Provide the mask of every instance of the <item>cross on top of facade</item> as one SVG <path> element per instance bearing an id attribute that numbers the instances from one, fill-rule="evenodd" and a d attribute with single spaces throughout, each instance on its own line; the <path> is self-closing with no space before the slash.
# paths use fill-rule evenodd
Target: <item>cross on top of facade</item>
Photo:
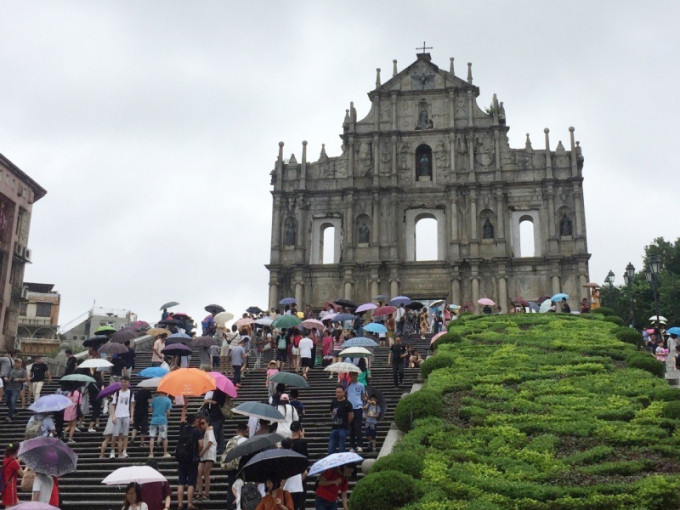
<path id="1" fill-rule="evenodd" d="M 433 47 L 427 47 L 425 41 L 423 43 L 423 47 L 417 47 L 416 50 L 422 50 L 422 54 L 425 54 L 427 49 L 433 49 Z"/>

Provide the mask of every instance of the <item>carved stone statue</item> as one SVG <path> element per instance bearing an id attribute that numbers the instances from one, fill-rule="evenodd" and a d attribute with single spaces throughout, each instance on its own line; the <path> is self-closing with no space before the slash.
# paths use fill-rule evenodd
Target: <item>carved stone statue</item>
<path id="1" fill-rule="evenodd" d="M 421 108 L 419 113 L 418 122 L 416 128 L 417 129 L 426 129 L 429 127 L 428 114 L 426 109 L 424 105 L 421 105 Z"/>
<path id="2" fill-rule="evenodd" d="M 284 223 L 284 246 L 295 246 L 296 240 L 296 234 L 295 221 L 293 217 L 288 217 Z"/>
<path id="3" fill-rule="evenodd" d="M 417 177 L 431 177 L 432 173 L 432 168 L 431 161 L 427 153 L 422 153 L 418 162 L 417 169 Z"/>
<path id="4" fill-rule="evenodd" d="M 572 236 L 572 220 L 568 217 L 566 213 L 563 213 L 562 217 L 560 221 L 559 228 L 560 236 Z"/>
<path id="5" fill-rule="evenodd" d="M 369 243 L 370 239 L 370 232 L 368 227 L 365 222 L 362 222 L 362 223 L 359 228 L 358 233 L 358 242 L 361 243 Z"/>
<path id="6" fill-rule="evenodd" d="M 490 221 L 487 217 L 483 226 L 483 233 L 482 238 L 485 239 L 493 239 L 494 237 L 494 227 L 492 223 Z"/>

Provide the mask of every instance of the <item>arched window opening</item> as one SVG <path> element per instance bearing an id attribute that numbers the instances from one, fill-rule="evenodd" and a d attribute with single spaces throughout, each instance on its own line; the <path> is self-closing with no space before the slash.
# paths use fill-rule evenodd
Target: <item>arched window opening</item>
<path id="1" fill-rule="evenodd" d="M 427 144 L 419 145 L 416 150 L 415 160 L 416 176 L 416 181 L 431 181 L 433 174 L 432 150 Z"/>
<path id="2" fill-rule="evenodd" d="M 535 257 L 534 225 L 531 217 L 521 217 L 519 226 L 520 240 L 520 257 Z"/>
<path id="3" fill-rule="evenodd" d="M 438 230 L 437 219 L 430 217 L 424 217 L 416 221 L 415 236 L 416 256 L 415 261 L 421 261 L 438 260 Z"/>
<path id="4" fill-rule="evenodd" d="M 322 264 L 331 264 L 335 263 L 335 227 L 331 225 L 326 225 L 322 227 L 322 232 L 321 241 L 322 245 L 320 250 L 322 254 Z"/>

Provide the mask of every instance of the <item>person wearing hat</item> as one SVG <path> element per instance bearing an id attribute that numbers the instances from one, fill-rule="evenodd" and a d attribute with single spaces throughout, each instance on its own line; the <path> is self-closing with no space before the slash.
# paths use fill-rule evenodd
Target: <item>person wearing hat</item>
<path id="1" fill-rule="evenodd" d="M 268 369 L 267 367 L 266 375 L 265 384 L 268 389 L 268 393 L 270 398 L 274 395 L 275 391 L 276 383 L 270 379 L 280 372 L 279 371 L 277 365 L 277 361 L 271 360 L 268 364 Z"/>

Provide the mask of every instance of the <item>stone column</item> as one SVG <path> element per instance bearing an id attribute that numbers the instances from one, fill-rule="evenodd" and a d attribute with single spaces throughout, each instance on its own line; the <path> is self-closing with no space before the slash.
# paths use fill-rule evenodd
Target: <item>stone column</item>
<path id="1" fill-rule="evenodd" d="M 351 281 L 345 281 L 344 284 L 344 298 L 350 300 L 352 299 L 352 285 Z"/>
<path id="2" fill-rule="evenodd" d="M 573 196 L 575 212 L 574 225 L 574 232 L 575 236 L 585 236 L 585 222 L 583 202 L 583 197 L 581 189 L 579 183 L 574 183 L 572 196 Z"/>
<path id="3" fill-rule="evenodd" d="M 379 95 L 375 95 L 373 99 L 374 109 L 374 127 L 375 131 L 379 131 L 380 129 L 380 99 Z"/>
<path id="4" fill-rule="evenodd" d="M 477 241 L 478 239 L 477 226 L 478 220 L 477 216 L 476 191 L 475 189 L 471 189 L 469 194 L 470 200 L 470 219 L 471 223 L 470 228 L 470 237 L 471 241 Z"/>
<path id="5" fill-rule="evenodd" d="M 399 284 L 398 280 L 394 279 L 390 280 L 390 289 L 391 297 L 394 297 L 400 295 L 399 292 Z"/>
<path id="6" fill-rule="evenodd" d="M 371 244 L 375 246 L 379 246 L 380 244 L 379 228 L 380 222 L 379 223 L 380 209 L 380 196 L 376 191 L 372 196 L 372 227 L 370 237 Z"/>
<path id="7" fill-rule="evenodd" d="M 574 126 L 569 127 L 570 137 L 570 153 L 571 173 L 572 177 L 578 177 L 577 155 L 576 151 L 574 135 Z"/>
<path id="8" fill-rule="evenodd" d="M 272 251 L 280 251 L 280 237 L 282 225 L 280 211 L 281 213 L 281 201 L 280 196 L 276 195 L 273 200 L 273 208 L 272 231 Z"/>
<path id="9" fill-rule="evenodd" d="M 497 220 L 496 235 L 497 240 L 503 240 L 505 237 L 505 223 L 504 204 L 504 200 L 503 191 L 500 187 L 495 190 Z"/>
<path id="10" fill-rule="evenodd" d="M 545 127 L 544 131 L 545 137 L 545 154 L 546 176 L 547 179 L 551 179 L 553 178 L 550 148 L 549 143 L 549 129 Z"/>
<path id="11" fill-rule="evenodd" d="M 347 192 L 347 201 L 345 225 L 344 227 L 345 233 L 343 243 L 342 251 L 346 256 L 348 255 L 352 258 L 349 260 L 354 260 L 354 249 L 355 244 L 353 236 L 353 223 L 354 219 L 353 204 L 353 192 Z M 351 250 L 347 249 L 351 247 Z"/>
<path id="12" fill-rule="evenodd" d="M 371 299 L 379 294 L 379 281 L 375 279 L 374 278 L 371 282 Z"/>
<path id="13" fill-rule="evenodd" d="M 392 124 L 391 129 L 393 130 L 397 130 L 397 95 L 398 94 L 394 93 L 390 95 L 390 96 L 392 111 Z"/>
<path id="14" fill-rule="evenodd" d="M 449 93 L 448 104 L 449 102 L 449 126 L 451 129 L 455 128 L 455 95 L 454 90 L 450 90 Z"/>
<path id="15" fill-rule="evenodd" d="M 307 161 L 307 142 L 306 140 L 302 142 L 302 152 L 301 169 L 301 173 L 299 185 L 299 189 L 305 190 L 306 188 Z"/>
<path id="16" fill-rule="evenodd" d="M 451 281 L 451 291 L 450 304 L 461 304 L 460 287 L 460 279 L 456 276 L 454 276 Z"/>
<path id="17" fill-rule="evenodd" d="M 548 217 L 548 238 L 557 237 L 557 233 L 555 221 L 554 199 L 555 193 L 552 185 L 548 185 L 547 191 L 548 205 L 547 213 Z"/>
<path id="18" fill-rule="evenodd" d="M 349 173 L 350 177 L 355 175 L 355 159 L 354 140 L 354 136 L 349 136 L 348 151 L 349 149 Z"/>
<path id="19" fill-rule="evenodd" d="M 472 301 L 474 305 L 475 309 L 475 313 L 477 313 L 478 303 L 476 302 L 480 299 L 479 290 L 479 279 L 475 270 L 474 275 L 471 279 L 472 295 Z"/>
<path id="20" fill-rule="evenodd" d="M 578 279 L 579 281 L 579 302 L 584 298 L 589 298 L 588 291 L 589 289 L 583 286 L 587 283 L 587 276 L 584 272 L 580 272 Z M 585 269 L 583 268 L 578 268 L 581 269 Z M 581 264 L 578 265 L 581 266 Z"/>
<path id="21" fill-rule="evenodd" d="M 304 284 L 300 281 L 296 281 L 295 284 L 295 298 L 299 308 L 302 310 L 304 306 Z"/>
<path id="22" fill-rule="evenodd" d="M 272 281 L 270 282 L 269 297 L 269 308 L 275 308 L 278 304 L 279 299 L 278 298 L 278 283 L 274 281 L 274 277 L 272 274 Z"/>
<path id="23" fill-rule="evenodd" d="M 498 299 L 498 303 L 502 308 L 502 313 L 508 313 L 508 303 L 509 301 L 507 291 L 507 280 L 505 276 L 498 277 L 498 292 L 499 294 Z"/>
<path id="24" fill-rule="evenodd" d="M 400 248 L 399 244 L 400 220 L 398 212 L 399 211 L 397 201 L 397 194 L 394 190 L 391 194 L 391 201 L 388 206 L 391 210 L 393 225 L 390 242 L 394 248 L 394 253 L 391 254 L 391 259 L 395 260 L 399 258 Z"/>
<path id="25" fill-rule="evenodd" d="M 458 213 L 457 206 L 458 198 L 456 192 L 453 192 L 451 195 L 450 208 L 451 214 L 451 219 L 450 223 L 451 227 L 451 241 L 455 242 L 459 242 L 458 225 Z"/>
<path id="26" fill-rule="evenodd" d="M 552 278 L 552 289 L 553 295 L 558 293 L 561 292 L 561 288 L 560 277 L 559 275 L 553 275 Z"/>
<path id="27" fill-rule="evenodd" d="M 373 137 L 372 147 L 373 151 L 373 172 L 372 179 L 373 185 L 377 187 L 379 183 L 380 166 L 379 147 L 380 149 L 379 141 L 379 137 L 376 133 Z"/>

